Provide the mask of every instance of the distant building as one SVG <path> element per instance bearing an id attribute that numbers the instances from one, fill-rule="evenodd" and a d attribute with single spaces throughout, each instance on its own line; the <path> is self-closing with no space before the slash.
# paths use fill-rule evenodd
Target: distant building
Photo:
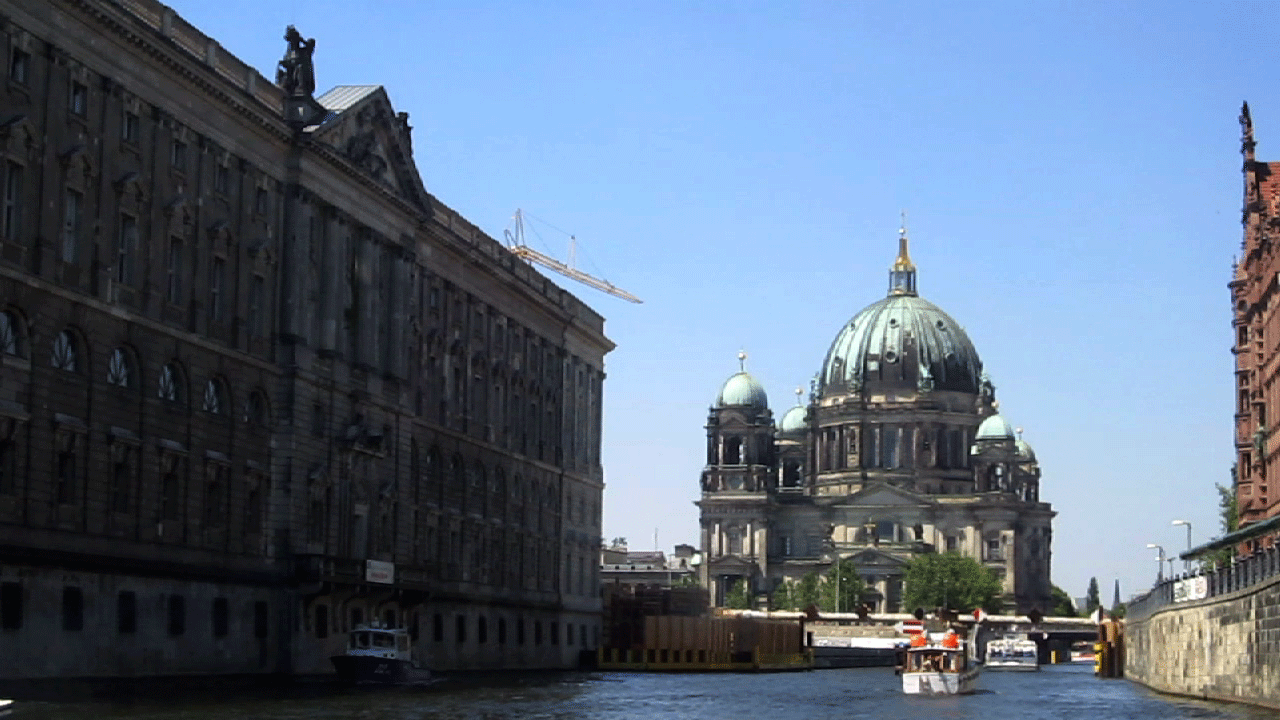
<path id="1" fill-rule="evenodd" d="M 852 558 L 872 591 L 868 598 L 878 612 L 903 611 L 904 565 L 918 553 L 953 551 L 969 556 L 995 571 L 1003 583 L 1006 606 L 1021 612 L 1052 609 L 1050 573 L 1053 509 L 1039 497 L 1041 470 L 1032 449 L 997 411 L 993 387 L 965 330 L 941 309 L 919 296 L 904 228 L 897 258 L 890 271 L 889 296 L 864 308 L 839 330 L 812 386 L 808 402 L 788 409 L 776 425 L 763 387 L 744 368 L 725 382 L 707 416 L 707 461 L 701 477 L 701 543 L 707 558 L 700 577 L 717 605 L 737 581 L 745 581 L 759 602 L 785 582 L 796 582 L 809 572 L 825 572 L 839 559 Z"/>
<path id="2" fill-rule="evenodd" d="M 413 160 L 409 122 L 378 85 L 338 87 L 316 97 L 310 42 L 292 30 L 274 83 L 155 0 L 0 0 L 0 277 L 0 647 L 0 678 L 332 672 L 328 657 L 343 648 L 345 630 L 371 619 L 411 628 L 419 661 L 436 668 L 570 667 L 599 641 L 600 431 L 604 355 L 612 349 L 598 313 L 542 276 L 426 191 Z"/>
<path id="3" fill-rule="evenodd" d="M 603 585 L 636 585 L 669 587 L 689 585 L 696 582 L 699 557 L 690 545 L 677 545 L 674 554 L 669 557 L 661 551 L 629 551 L 625 546 L 609 547 L 601 549 L 600 579 Z"/>
<path id="4" fill-rule="evenodd" d="M 1280 514 L 1280 491 L 1272 493 L 1280 468 L 1275 462 L 1280 447 L 1275 429 L 1280 412 L 1280 361 L 1280 315 L 1274 311 L 1280 303 L 1280 253 L 1276 252 L 1276 238 L 1280 236 L 1280 163 L 1256 161 L 1252 119 L 1246 102 L 1241 114 L 1244 191 L 1242 253 L 1234 268 L 1230 289 L 1232 302 L 1236 375 L 1235 443 L 1237 454 L 1235 486 L 1241 528 Z"/>

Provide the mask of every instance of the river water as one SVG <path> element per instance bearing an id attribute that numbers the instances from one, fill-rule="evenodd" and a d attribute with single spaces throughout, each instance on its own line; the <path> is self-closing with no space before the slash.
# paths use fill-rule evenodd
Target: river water
<path id="1" fill-rule="evenodd" d="M 33 700 L 20 703 L 9 720 L 113 718 L 147 720 L 204 720 L 212 718 L 410 720 L 657 720 L 671 718 L 706 720 L 804 720 L 871 718 L 882 720 L 1173 720 L 1183 718 L 1235 720 L 1275 719 L 1280 713 L 1247 706 L 1162 696 L 1129 681 L 1095 679 L 1091 664 L 1047 666 L 1039 673 L 984 672 L 975 695 L 956 697 L 903 696 L 900 681 L 891 668 L 864 668 L 769 674 L 685 674 L 579 673 L 445 678 L 427 687 L 367 689 L 316 683 L 268 690 L 157 692 L 71 701 Z"/>

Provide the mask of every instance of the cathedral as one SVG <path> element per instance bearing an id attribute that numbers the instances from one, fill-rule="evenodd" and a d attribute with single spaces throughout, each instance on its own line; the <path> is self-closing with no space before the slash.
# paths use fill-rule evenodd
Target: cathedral
<path id="1" fill-rule="evenodd" d="M 1005 609 L 1020 612 L 1050 608 L 1050 568 L 1053 509 L 1039 498 L 1040 470 L 1034 452 L 1000 413 L 993 386 L 965 329 L 940 308 L 919 296 L 905 228 L 900 231 L 898 255 L 890 270 L 888 296 L 864 308 L 839 330 L 812 385 L 808 405 L 797 402 L 775 423 L 763 386 L 743 368 L 724 382 L 708 415 L 706 465 L 701 478 L 700 512 L 701 542 L 706 558 L 700 579 L 718 606 L 735 584 L 742 580 L 759 606 L 783 583 L 795 582 L 810 572 L 824 573 L 836 563 L 852 557 L 869 590 L 865 600 L 874 612 L 902 612 L 905 565 L 918 553 L 958 552 L 993 570 L 1003 583 Z"/>

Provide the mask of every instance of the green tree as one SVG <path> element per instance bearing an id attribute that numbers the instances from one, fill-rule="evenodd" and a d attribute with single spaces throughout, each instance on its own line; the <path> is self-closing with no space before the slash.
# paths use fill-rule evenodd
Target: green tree
<path id="1" fill-rule="evenodd" d="M 750 609 L 751 603 L 746 580 L 740 578 L 732 585 L 725 598 L 725 607 L 733 609 Z"/>
<path id="2" fill-rule="evenodd" d="M 1086 606 L 1085 610 L 1086 614 L 1090 615 L 1101 606 L 1099 589 L 1096 577 L 1091 577 L 1086 594 Z"/>
<path id="3" fill-rule="evenodd" d="M 1056 585 L 1052 585 L 1051 590 L 1052 608 L 1049 614 L 1053 616 L 1066 617 L 1073 617 L 1078 614 L 1076 609 L 1072 600 L 1066 591 Z"/>
<path id="4" fill-rule="evenodd" d="M 797 610 L 798 609 L 795 599 L 794 587 L 795 583 L 784 579 L 774 591 L 770 598 L 771 604 L 771 608 L 775 610 Z"/>
<path id="5" fill-rule="evenodd" d="M 1219 498 L 1220 528 L 1225 535 L 1238 529 L 1238 510 L 1236 486 L 1237 466 L 1233 465 L 1231 469 L 1231 482 L 1229 486 L 1215 483 Z M 1202 569 L 1212 569 L 1230 564 L 1234 556 L 1234 548 L 1228 547 L 1214 552 L 1201 559 Z"/>
<path id="6" fill-rule="evenodd" d="M 943 554 L 931 553 L 915 556 L 906 567 L 904 601 L 908 609 L 922 608 L 927 611 L 941 606 L 966 613 L 980 607 L 990 612 L 997 612 L 1001 607 L 1002 584 L 996 574 L 973 559 L 953 552 Z"/>
<path id="7" fill-rule="evenodd" d="M 865 589 L 865 584 L 858 574 L 852 558 L 844 558 L 839 562 L 838 567 L 832 567 L 824 576 L 820 591 L 820 608 L 825 611 L 853 612 L 861 602 Z"/>
<path id="8" fill-rule="evenodd" d="M 793 600 L 797 609 L 805 610 L 812 605 L 818 605 L 820 601 L 819 577 L 817 572 L 810 572 L 803 576 L 793 589 Z"/>

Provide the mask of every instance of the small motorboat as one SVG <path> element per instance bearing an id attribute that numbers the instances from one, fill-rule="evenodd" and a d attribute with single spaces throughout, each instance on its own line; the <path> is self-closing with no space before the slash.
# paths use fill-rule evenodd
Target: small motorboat
<path id="1" fill-rule="evenodd" d="M 0 719 L 10 715 L 13 709 L 14 700 L 10 699 L 0 698 Z"/>
<path id="2" fill-rule="evenodd" d="M 905 651 L 901 672 L 903 693 L 908 694 L 933 695 L 950 695 L 969 694 L 975 691 L 982 665 L 970 657 L 968 643 L 951 630 L 937 637 L 932 633 L 921 633 L 914 636 Z"/>
<path id="3" fill-rule="evenodd" d="M 422 683 L 430 680 L 430 671 L 414 665 L 411 655 L 411 640 L 407 629 L 386 627 L 375 623 L 366 625 L 358 625 L 348 633 L 348 644 L 344 654 L 332 656 L 331 660 L 340 679 L 346 682 L 380 684 Z"/>

